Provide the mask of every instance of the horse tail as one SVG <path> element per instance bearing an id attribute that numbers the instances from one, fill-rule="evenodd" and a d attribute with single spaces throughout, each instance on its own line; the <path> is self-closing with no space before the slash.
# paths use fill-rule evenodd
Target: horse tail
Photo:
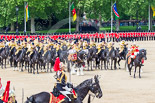
<path id="1" fill-rule="evenodd" d="M 89 93 L 88 102 L 89 103 L 91 103 L 91 95 Z"/>

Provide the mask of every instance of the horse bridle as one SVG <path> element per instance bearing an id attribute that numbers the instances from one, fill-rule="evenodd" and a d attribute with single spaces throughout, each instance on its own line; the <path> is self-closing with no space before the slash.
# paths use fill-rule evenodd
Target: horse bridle
<path id="1" fill-rule="evenodd" d="M 99 93 L 100 92 L 98 88 L 95 92 L 95 86 L 96 88 L 98 81 L 96 84 L 96 82 L 92 84 L 90 84 L 90 91 L 95 94 L 96 97 L 98 92 Z"/>

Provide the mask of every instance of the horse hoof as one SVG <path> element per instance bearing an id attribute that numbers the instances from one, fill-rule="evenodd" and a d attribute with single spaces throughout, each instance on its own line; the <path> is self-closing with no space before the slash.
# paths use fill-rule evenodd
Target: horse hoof
<path id="1" fill-rule="evenodd" d="M 72 73 L 70 74 L 75 75 L 77 73 Z"/>
<path id="2" fill-rule="evenodd" d="M 72 72 L 71 70 L 71 74 L 74 75 L 77 73 L 73 70 Z"/>

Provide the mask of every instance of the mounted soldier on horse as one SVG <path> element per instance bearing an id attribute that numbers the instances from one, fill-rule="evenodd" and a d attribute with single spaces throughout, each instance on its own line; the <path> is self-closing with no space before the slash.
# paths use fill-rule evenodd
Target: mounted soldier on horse
<path id="1" fill-rule="evenodd" d="M 15 92 L 14 90 L 10 90 L 10 81 L 7 81 L 7 84 L 5 88 L 3 87 L 1 81 L 1 77 L 0 79 L 0 103 L 17 103 L 16 99 Z"/>

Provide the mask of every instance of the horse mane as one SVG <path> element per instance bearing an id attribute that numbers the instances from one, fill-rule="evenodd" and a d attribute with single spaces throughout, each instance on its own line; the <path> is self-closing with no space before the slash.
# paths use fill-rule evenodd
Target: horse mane
<path id="1" fill-rule="evenodd" d="M 139 52 L 147 51 L 146 50 L 146 49 L 140 49 Z"/>
<path id="2" fill-rule="evenodd" d="M 81 83 L 76 87 L 77 89 L 90 84 L 92 83 L 92 79 L 88 79 L 86 80 Z"/>

